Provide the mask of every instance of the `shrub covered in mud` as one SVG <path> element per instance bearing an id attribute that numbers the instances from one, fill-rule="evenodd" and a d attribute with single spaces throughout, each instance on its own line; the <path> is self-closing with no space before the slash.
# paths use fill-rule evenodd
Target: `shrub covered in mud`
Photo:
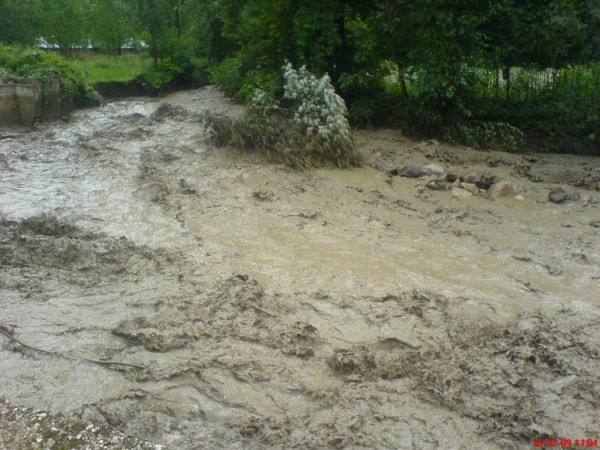
<path id="1" fill-rule="evenodd" d="M 176 54 L 173 58 L 164 58 L 156 65 L 152 65 L 148 67 L 136 78 L 144 88 L 145 93 L 152 95 L 160 94 L 175 90 L 179 88 L 189 88 L 203 86 L 208 84 L 207 62 L 199 58 L 194 58 L 183 55 Z"/>
<path id="2" fill-rule="evenodd" d="M 339 167 L 359 166 L 362 160 L 355 147 L 347 117 L 347 111 L 343 99 L 337 95 L 327 74 L 319 79 L 303 67 L 296 71 L 288 62 L 284 67 L 284 94 L 281 101 L 276 100 L 273 93 L 256 88 L 251 99 L 249 112 L 242 119 L 235 119 L 207 114 L 206 118 L 214 133 L 214 139 L 217 145 L 226 145 L 246 150 L 256 150 L 267 155 L 274 161 L 283 162 L 295 168 L 317 167 L 331 165 Z M 282 109 L 280 102 L 287 106 Z"/>
<path id="3" fill-rule="evenodd" d="M 217 146 L 226 146 L 248 151 L 258 151 L 274 162 L 281 162 L 297 169 L 302 169 L 312 167 L 335 166 L 342 168 L 361 165 L 361 159 L 353 146 L 349 148 L 342 146 L 337 143 L 322 139 L 316 136 L 308 135 L 303 127 L 278 115 L 266 117 L 247 115 L 241 118 L 235 118 L 207 113 L 205 118 L 212 129 L 213 140 Z"/>
<path id="4" fill-rule="evenodd" d="M 68 102 L 77 107 L 92 106 L 99 106 L 103 102 L 102 98 L 87 81 L 82 73 L 76 70 L 64 59 L 56 55 L 32 48 L 17 48 L 0 44 L 0 77 L 17 78 L 37 78 L 44 84 L 47 80 L 58 78 L 60 82 L 60 97 L 62 102 Z"/>

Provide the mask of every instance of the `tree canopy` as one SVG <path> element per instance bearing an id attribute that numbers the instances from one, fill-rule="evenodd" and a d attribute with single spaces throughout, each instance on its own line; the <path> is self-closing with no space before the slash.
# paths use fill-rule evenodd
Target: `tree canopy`
<path id="1" fill-rule="evenodd" d="M 600 3 L 596 0 L 418 0 L 374 0 L 370 2 L 355 0 L 69 0 L 0 0 L 0 40 L 6 43 L 30 45 L 41 36 L 68 56 L 78 48 L 91 45 L 114 54 L 120 54 L 124 45 L 135 43 L 149 50 L 158 72 L 183 79 L 194 70 L 212 74 L 212 79 L 224 92 L 241 100 L 249 100 L 257 86 L 273 95 L 282 94 L 282 67 L 287 60 L 320 76 L 326 73 L 350 106 L 350 115 L 358 122 L 375 122 L 384 116 L 416 119 L 435 128 L 454 120 L 505 119 L 513 113 L 512 123 L 523 123 L 523 116 L 517 117 L 515 103 L 527 101 L 532 114 L 549 119 L 552 105 L 539 106 L 539 100 L 551 92 L 558 93 L 571 80 L 568 89 L 576 89 L 570 72 L 575 67 L 586 67 L 588 72 L 575 74 L 592 94 L 575 98 L 585 100 L 586 117 L 577 118 L 580 133 L 594 134 L 599 113 L 592 103 L 598 100 L 598 63 L 600 59 Z M 494 115 L 484 102 L 491 98 L 501 106 Z M 532 92 L 537 93 L 536 102 L 532 103 Z"/>

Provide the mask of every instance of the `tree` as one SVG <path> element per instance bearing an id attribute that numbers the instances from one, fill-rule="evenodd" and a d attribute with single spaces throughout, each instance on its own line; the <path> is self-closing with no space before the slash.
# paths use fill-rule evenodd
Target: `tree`
<path id="1" fill-rule="evenodd" d="M 185 23 L 185 32 L 194 40 L 194 53 L 198 56 L 205 59 L 211 64 L 217 64 L 221 62 L 228 56 L 234 53 L 239 47 L 236 41 L 229 36 L 224 32 L 225 22 L 221 0 L 205 0 L 201 1 L 187 2 L 183 5 L 183 13 L 189 18 Z"/>
<path id="2" fill-rule="evenodd" d="M 92 0 L 90 15 L 94 19 L 90 21 L 91 25 L 90 29 L 93 42 L 100 47 L 101 50 L 117 55 L 121 55 L 123 47 L 132 41 L 134 33 L 134 28 L 132 24 L 132 12 L 130 6 L 126 1 L 120 0 Z"/>
<path id="3" fill-rule="evenodd" d="M 298 0 L 221 0 L 218 4 L 219 26 L 220 36 L 212 41 L 217 43 L 228 42 L 232 49 L 221 73 L 225 75 L 235 69 L 242 76 L 226 77 L 231 81 L 236 81 L 239 89 L 244 83 L 239 81 L 244 76 L 268 78 L 280 78 L 279 71 L 285 60 L 289 60 L 296 65 L 305 65 L 310 70 L 319 74 L 329 73 L 334 84 L 338 85 L 342 75 L 354 71 L 354 44 L 348 30 L 348 22 L 355 19 L 357 7 L 363 3 L 356 0 L 324 0 L 320 2 L 302 2 Z"/>
<path id="4" fill-rule="evenodd" d="M 136 7 L 137 5 L 136 16 L 140 27 L 142 31 L 142 36 L 146 37 L 148 42 L 149 48 L 155 67 L 157 67 L 159 57 L 166 56 L 161 53 L 159 46 L 161 40 L 166 38 L 168 31 L 168 21 L 171 11 L 170 6 L 167 0 L 137 0 Z"/>
<path id="5" fill-rule="evenodd" d="M 0 41 L 7 43 L 16 44 L 31 45 L 34 41 L 34 39 L 40 37 L 36 32 L 40 24 L 39 11 L 39 5 L 37 0 L 0 0 Z"/>
<path id="6" fill-rule="evenodd" d="M 90 11 L 90 3 L 86 0 L 54 0 L 51 2 L 41 2 L 40 11 L 40 35 L 50 43 L 58 45 L 62 54 L 66 56 L 71 56 L 77 47 L 87 44 L 86 40 L 89 36 L 87 34 L 87 23 Z"/>
<path id="7" fill-rule="evenodd" d="M 424 108 L 446 116 L 469 116 L 468 98 L 472 96 L 476 77 L 476 68 L 482 66 L 486 39 L 484 28 L 493 15 L 499 2 L 493 2 L 446 0 L 423 0 L 417 3 L 406 0 L 379 0 L 368 14 L 367 21 L 376 38 L 380 57 L 393 62 L 397 66 L 403 99 L 408 100 L 408 89 L 406 83 L 406 73 L 409 69 L 413 75 L 412 79 L 415 98 Z"/>
<path id="8" fill-rule="evenodd" d="M 581 55 L 581 61 L 585 63 L 592 61 L 600 61 L 600 3 L 596 0 L 579 0 L 577 3 L 577 8 L 580 19 L 583 26 L 584 40 Z M 600 139 L 600 132 L 597 138 Z"/>

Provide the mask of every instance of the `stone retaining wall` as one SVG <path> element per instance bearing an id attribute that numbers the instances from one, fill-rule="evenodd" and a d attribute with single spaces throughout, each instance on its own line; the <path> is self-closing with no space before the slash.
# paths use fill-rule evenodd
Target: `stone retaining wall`
<path id="1" fill-rule="evenodd" d="M 44 121 L 57 119 L 69 114 L 73 110 L 71 102 L 62 101 L 60 93 L 60 78 L 18 78 L 0 77 L 0 124 L 16 124 L 24 126 L 30 126 L 38 119 Z"/>

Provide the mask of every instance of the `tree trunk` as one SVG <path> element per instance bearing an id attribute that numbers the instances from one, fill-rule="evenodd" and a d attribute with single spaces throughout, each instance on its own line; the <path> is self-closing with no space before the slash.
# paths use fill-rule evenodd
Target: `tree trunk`
<path id="1" fill-rule="evenodd" d="M 402 94 L 402 98 L 407 101 L 409 97 L 408 90 L 405 77 L 405 73 L 403 67 L 399 64 L 397 63 L 398 72 L 399 76 L 399 80 L 401 88 Z"/>
<path id="2" fill-rule="evenodd" d="M 158 43 L 157 34 L 156 30 L 152 30 L 150 35 L 151 39 L 151 55 L 153 59 L 154 66 L 158 68 Z"/>
<path id="3" fill-rule="evenodd" d="M 156 7 L 154 0 L 145 0 L 144 5 L 146 10 L 145 12 L 147 23 L 148 30 L 150 34 L 150 51 L 153 61 L 155 67 L 158 67 L 158 35 L 160 24 L 160 19 L 157 15 Z"/>
<path id="4" fill-rule="evenodd" d="M 512 67 L 508 66 L 503 69 L 503 77 L 506 81 L 506 100 L 510 102 L 511 90 L 511 84 L 510 80 L 511 76 L 511 68 Z"/>
<path id="5" fill-rule="evenodd" d="M 596 135 L 596 143 L 600 148 L 600 106 L 598 106 L 598 121 Z M 600 105 L 600 101 L 596 104 Z"/>
<path id="6" fill-rule="evenodd" d="M 334 67 L 331 74 L 333 83 L 337 84 L 341 75 L 350 72 L 352 68 L 351 58 L 349 57 L 350 51 L 348 44 L 348 38 L 345 17 L 344 1 L 342 1 L 341 6 L 335 18 L 335 21 L 338 27 L 338 34 L 340 38 L 340 44 L 334 49 L 333 60 Z"/>
<path id="7" fill-rule="evenodd" d="M 408 91 L 405 76 L 404 69 L 401 63 L 396 62 L 397 69 L 398 71 L 398 75 L 402 93 L 402 98 L 407 101 L 408 98 Z M 391 26 L 393 19 L 393 13 L 392 4 L 391 0 L 386 0 L 385 2 L 386 18 L 386 22 Z"/>
<path id="8" fill-rule="evenodd" d="M 497 99 L 498 99 L 500 88 L 500 68 L 497 68 L 496 71 L 495 85 L 494 98 Z"/>

